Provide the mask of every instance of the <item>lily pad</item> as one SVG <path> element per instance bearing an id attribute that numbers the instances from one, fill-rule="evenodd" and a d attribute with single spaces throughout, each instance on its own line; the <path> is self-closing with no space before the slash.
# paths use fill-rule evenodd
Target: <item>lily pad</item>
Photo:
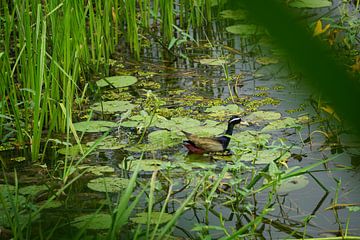
<path id="1" fill-rule="evenodd" d="M 255 131 L 242 131 L 244 132 L 235 133 L 232 137 L 232 139 L 230 143 L 230 147 L 235 146 L 247 149 L 256 148 L 261 146 L 265 146 L 271 138 L 270 134 L 263 133 Z"/>
<path id="2" fill-rule="evenodd" d="M 256 61 L 258 63 L 263 65 L 276 64 L 280 61 L 276 58 L 266 57 L 259 57 L 261 58 L 257 58 Z"/>
<path id="3" fill-rule="evenodd" d="M 171 118 L 171 120 L 163 119 L 156 123 L 155 126 L 159 128 L 164 128 L 170 130 L 182 130 L 186 131 L 186 129 L 193 127 L 200 126 L 201 124 L 202 123 L 198 120 L 192 118 L 186 117 L 173 117 L 175 118 Z"/>
<path id="4" fill-rule="evenodd" d="M 114 150 L 123 148 L 128 144 L 122 143 L 120 143 L 118 139 L 116 137 L 110 136 L 106 136 L 102 141 L 98 143 L 97 148 L 99 150 Z M 85 144 L 90 147 L 91 146 L 96 143 L 95 142 L 95 141 L 93 142 L 89 142 Z"/>
<path id="5" fill-rule="evenodd" d="M 247 15 L 247 12 L 245 10 L 241 9 L 236 9 L 238 10 L 224 10 L 219 13 L 220 17 L 227 19 L 239 20 L 243 20 L 246 19 Z"/>
<path id="6" fill-rule="evenodd" d="M 78 169 L 87 169 L 87 171 L 95 175 L 100 176 L 104 174 L 105 173 L 113 173 L 115 171 L 113 167 L 107 166 L 93 166 L 83 165 L 78 167 L 80 168 Z"/>
<path id="7" fill-rule="evenodd" d="M 221 116 L 233 115 L 237 115 L 243 113 L 244 111 L 243 109 L 236 104 L 228 104 L 230 105 L 220 106 L 213 106 L 209 108 L 206 109 L 205 112 L 210 113 L 212 113 L 212 115 Z"/>
<path id="8" fill-rule="evenodd" d="M 137 82 L 137 78 L 132 76 L 111 76 L 113 77 L 108 77 L 104 79 L 102 79 L 96 82 L 97 86 L 100 87 L 104 87 L 109 85 L 110 82 L 115 88 L 120 88 L 129 86 L 134 84 Z"/>
<path id="9" fill-rule="evenodd" d="M 219 66 L 221 66 L 227 63 L 226 60 L 222 59 L 205 58 L 204 59 L 200 59 L 199 62 L 204 65 Z"/>
<path id="10" fill-rule="evenodd" d="M 161 224 L 165 223 L 169 221 L 173 218 L 173 215 L 168 213 L 155 212 L 151 212 L 150 217 L 150 224 Z M 142 224 L 147 224 L 148 222 L 148 213 L 146 212 L 141 212 L 143 213 L 139 213 L 134 217 L 130 218 L 131 221 L 135 223 Z"/>
<path id="11" fill-rule="evenodd" d="M 126 162 L 127 166 L 126 166 L 124 161 L 118 165 L 120 168 L 125 169 L 132 171 L 134 171 L 136 166 L 139 164 L 139 170 L 149 172 L 157 170 L 165 169 L 165 167 L 169 164 L 171 163 L 155 159 L 143 159 L 141 160 L 134 160 L 130 162 Z"/>
<path id="12" fill-rule="evenodd" d="M 236 34 L 244 36 L 258 35 L 263 34 L 263 31 L 259 26 L 251 24 L 238 24 L 240 25 L 235 25 L 227 27 L 226 26 L 226 31 L 228 31 L 230 33 Z"/>
<path id="13" fill-rule="evenodd" d="M 265 149 L 267 150 L 253 151 L 248 153 L 242 154 L 239 158 L 240 161 L 253 161 L 255 158 L 255 164 L 266 164 L 271 162 L 281 156 L 281 157 L 278 161 L 284 162 L 289 158 L 291 157 L 291 154 L 288 152 L 282 155 L 281 151 L 275 150 L 270 149 L 272 150 Z"/>
<path id="14" fill-rule="evenodd" d="M 262 122 L 265 121 L 276 120 L 281 118 L 281 114 L 279 112 L 265 111 L 255 111 L 257 112 L 253 112 L 249 115 L 245 117 L 244 116 L 244 120 L 249 122 L 256 123 Z"/>
<path id="15" fill-rule="evenodd" d="M 182 141 L 182 137 L 175 132 L 173 131 L 161 130 L 156 131 L 152 132 L 148 135 L 148 139 L 149 143 L 143 144 L 139 144 L 128 147 L 126 150 L 134 152 L 150 151 L 154 151 L 162 149 L 166 149 L 170 147 L 172 147 L 181 143 Z"/>
<path id="16" fill-rule="evenodd" d="M 101 103 L 97 103 L 93 104 L 90 108 L 96 111 L 102 112 L 106 114 L 112 114 L 118 112 L 125 112 L 134 108 L 135 108 L 135 105 L 130 103 L 129 101 L 124 101 L 117 100 L 113 101 L 106 101 Z"/>
<path id="17" fill-rule="evenodd" d="M 19 188 L 19 192 L 20 194 L 25 195 L 35 196 L 41 192 L 49 190 L 47 189 L 49 188 L 45 185 L 30 185 L 25 187 Z"/>
<path id="18" fill-rule="evenodd" d="M 288 179 L 283 180 L 279 186 L 277 187 L 277 191 L 280 193 L 287 193 L 293 191 L 295 191 L 301 189 L 305 187 L 309 184 L 309 181 L 307 177 L 303 175 L 298 175 L 300 176 L 295 176 Z"/>
<path id="19" fill-rule="evenodd" d="M 296 119 L 289 117 L 288 117 L 284 119 L 277 120 L 264 127 L 261 131 L 264 132 L 278 130 L 286 128 L 292 128 L 299 127 L 299 125 Z"/>
<path id="20" fill-rule="evenodd" d="M 140 113 L 140 114 L 132 116 L 127 120 L 120 123 L 120 126 L 125 127 L 133 128 L 138 127 L 153 127 L 159 120 L 163 118 L 162 116 L 156 115 L 153 117 L 149 115 L 144 111 Z"/>
<path id="21" fill-rule="evenodd" d="M 114 128 L 118 126 L 116 123 L 108 121 L 82 121 L 84 122 L 80 122 L 74 123 L 74 126 L 77 131 L 84 132 L 92 133 L 109 131 L 112 128 Z"/>
<path id="22" fill-rule="evenodd" d="M 129 179 L 114 177 L 101 177 L 103 178 L 98 178 L 90 180 L 87 185 L 88 187 L 89 188 L 95 191 L 104 192 L 118 192 L 123 189 L 126 188 L 129 183 Z"/>
<path id="23" fill-rule="evenodd" d="M 96 213 L 98 214 L 93 214 L 85 215 L 78 217 L 77 216 L 74 220 L 75 223 L 71 224 L 77 228 L 82 229 L 102 230 L 111 228 L 112 218 L 110 214 Z"/>
<path id="24" fill-rule="evenodd" d="M 59 154 L 66 155 L 73 157 L 74 157 L 80 154 L 81 152 L 80 147 L 79 145 L 75 145 L 73 146 L 62 148 L 57 151 Z M 82 150 L 85 152 L 87 149 L 85 145 L 81 145 Z"/>
<path id="25" fill-rule="evenodd" d="M 319 8 L 328 7 L 332 6 L 332 2 L 328 0 L 294 0 L 289 3 L 289 6 L 297 8 Z"/>

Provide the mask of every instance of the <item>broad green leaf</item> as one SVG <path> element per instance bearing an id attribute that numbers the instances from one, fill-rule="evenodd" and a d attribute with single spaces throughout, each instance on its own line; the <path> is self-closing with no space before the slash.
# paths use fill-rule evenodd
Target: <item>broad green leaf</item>
<path id="1" fill-rule="evenodd" d="M 134 84 L 137 82 L 137 78 L 132 76 L 114 76 L 105 78 L 107 80 L 102 79 L 96 82 L 97 86 L 100 87 L 104 87 L 109 85 L 108 82 L 112 84 L 114 87 L 119 88 L 126 87 Z"/>
<path id="2" fill-rule="evenodd" d="M 219 66 L 221 66 L 227 63 L 226 60 L 222 59 L 218 59 L 214 58 L 215 59 L 209 58 L 203 58 L 205 59 L 200 59 L 199 62 L 204 65 Z"/>
<path id="3" fill-rule="evenodd" d="M 246 19 L 247 15 L 247 12 L 245 10 L 241 9 L 236 9 L 238 10 L 224 10 L 219 13 L 220 17 L 227 19 L 239 20 L 243 20 Z"/>
<path id="4" fill-rule="evenodd" d="M 201 124 L 202 123 L 198 120 L 192 118 L 186 117 L 176 117 L 170 119 L 172 120 L 162 119 L 154 125 L 159 128 L 164 128 L 170 130 L 182 130 L 186 131 L 186 129 L 193 127 L 200 126 Z"/>
<path id="5" fill-rule="evenodd" d="M 277 188 L 277 191 L 280 193 L 287 193 L 289 192 L 298 190 L 303 188 L 307 186 L 309 182 L 309 181 L 306 176 L 302 175 L 298 175 L 300 176 L 296 176 L 283 180 Z"/>
<path id="6" fill-rule="evenodd" d="M 213 113 L 211 114 L 217 116 L 232 115 L 236 115 L 240 114 L 245 111 L 244 110 L 236 104 L 228 104 L 230 105 L 220 106 L 213 106 L 206 109 L 205 112 L 209 113 Z"/>
<path id="7" fill-rule="evenodd" d="M 117 138 L 113 136 L 106 136 L 102 141 L 98 143 L 97 148 L 99 150 L 114 150 L 124 148 L 127 144 L 119 142 L 120 140 Z M 86 143 L 86 146 L 90 147 L 91 146 L 94 144 L 95 144 L 96 141 L 94 141 Z"/>
<path id="8" fill-rule="evenodd" d="M 276 58 L 266 57 L 259 57 L 261 58 L 257 58 L 256 61 L 258 63 L 264 65 L 275 64 L 279 62 L 280 61 Z"/>
<path id="9" fill-rule="evenodd" d="M 93 104 L 90 108 L 96 111 L 102 112 L 108 114 L 112 114 L 118 112 L 125 112 L 129 110 L 131 110 L 136 106 L 128 101 L 122 101 L 116 100 L 114 101 L 106 101 L 101 103 L 97 103 Z"/>
<path id="10" fill-rule="evenodd" d="M 147 172 L 158 170 L 165 169 L 165 167 L 171 163 L 168 162 L 155 159 L 143 159 L 141 160 L 135 160 L 127 162 L 124 161 L 118 165 L 120 168 L 125 169 L 132 171 L 134 171 L 137 165 L 139 164 L 139 170 L 142 171 L 149 171 Z"/>
<path id="11" fill-rule="evenodd" d="M 332 6 L 332 2 L 328 0 L 294 0 L 289 3 L 289 6 L 297 8 L 319 8 L 328 7 Z"/>
<path id="12" fill-rule="evenodd" d="M 284 119 L 277 120 L 264 127 L 261 131 L 264 132 L 278 130 L 286 128 L 294 128 L 299 126 L 296 119 L 289 117 L 288 117 Z"/>
<path id="13" fill-rule="evenodd" d="M 80 168 L 78 169 L 87 169 L 87 171 L 95 175 L 100 176 L 104 174 L 105 173 L 113 173 L 115 171 L 113 167 L 107 166 L 92 166 L 86 165 L 82 165 L 78 167 Z"/>
<path id="14" fill-rule="evenodd" d="M 265 149 L 267 150 L 252 151 L 248 153 L 243 154 L 239 157 L 237 158 L 241 161 L 254 161 L 255 159 L 255 164 L 266 164 L 271 162 L 281 156 L 281 158 L 277 161 L 285 162 L 289 157 L 290 159 L 291 155 L 288 151 L 284 154 L 277 150 L 272 150 L 274 149 L 269 150 Z"/>
<path id="15" fill-rule="evenodd" d="M 108 229 L 111 227 L 112 219 L 111 215 L 110 214 L 97 213 L 93 214 L 85 215 L 78 217 L 74 218 L 74 222 L 72 225 L 79 229 L 83 229 L 100 230 Z"/>
<path id="16" fill-rule="evenodd" d="M 150 224 L 161 224 L 165 223 L 169 221 L 173 218 L 173 215 L 165 212 L 161 214 L 161 212 L 151 212 L 149 225 Z M 148 213 L 146 212 L 141 212 L 143 213 L 139 213 L 134 217 L 130 218 L 131 221 L 135 223 L 142 224 L 147 224 L 148 222 Z M 161 215 L 161 219 L 160 217 Z"/>
<path id="17" fill-rule="evenodd" d="M 118 126 L 116 123 L 108 121 L 82 121 L 84 122 L 80 122 L 74 123 L 74 128 L 75 126 L 76 131 L 92 133 L 99 132 L 104 132 L 109 130 Z"/>
<path id="18" fill-rule="evenodd" d="M 96 178 L 89 181 L 87 185 L 88 187 L 89 188 L 95 191 L 104 192 L 118 192 L 125 188 L 128 184 L 129 183 L 129 179 L 114 177 L 104 177 L 100 178 Z"/>
<path id="19" fill-rule="evenodd" d="M 252 113 L 245 117 L 244 116 L 244 120 L 250 122 L 255 123 L 264 122 L 262 121 L 276 120 L 281 118 L 281 114 L 279 112 L 265 111 L 255 111 L 257 112 L 252 112 Z"/>
<path id="20" fill-rule="evenodd" d="M 80 146 L 78 145 L 73 145 L 75 146 L 71 146 L 66 148 L 67 147 L 62 148 L 57 151 L 59 154 L 71 156 L 73 157 L 79 155 L 81 153 Z M 87 146 L 83 145 L 82 146 L 83 151 L 86 151 L 86 147 Z"/>
<path id="21" fill-rule="evenodd" d="M 236 133 L 232 136 L 229 148 L 233 146 L 235 146 L 247 149 L 248 148 L 255 148 L 263 146 L 265 146 L 271 138 L 270 134 L 263 133 L 255 131 L 241 131 L 243 132 Z"/>
<path id="22" fill-rule="evenodd" d="M 45 185 L 30 185 L 25 187 L 19 188 L 19 193 L 23 195 L 28 195 L 35 196 L 39 193 L 43 191 L 47 191 L 48 189 L 49 188 Z"/>
<path id="23" fill-rule="evenodd" d="M 228 31 L 230 33 L 236 34 L 244 36 L 258 35 L 263 33 L 264 32 L 259 26 L 251 24 L 238 24 L 240 25 L 235 25 L 227 27 L 226 26 L 226 31 Z"/>

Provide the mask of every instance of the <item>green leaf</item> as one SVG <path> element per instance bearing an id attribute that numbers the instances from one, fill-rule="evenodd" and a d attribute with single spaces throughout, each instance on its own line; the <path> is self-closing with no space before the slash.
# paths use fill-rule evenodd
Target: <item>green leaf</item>
<path id="1" fill-rule="evenodd" d="M 74 128 L 75 126 L 76 131 L 92 133 L 99 132 L 104 132 L 109 130 L 118 126 L 116 123 L 108 121 L 82 121 L 84 122 L 80 122 L 74 123 Z"/>
<path id="2" fill-rule="evenodd" d="M 243 20 L 246 19 L 247 15 L 247 12 L 245 10 L 241 9 L 236 9 L 238 10 L 224 10 L 219 13 L 220 17 L 227 19 L 239 20 Z"/>
<path id="3" fill-rule="evenodd" d="M 109 85 L 108 82 L 112 84 L 115 88 L 120 88 L 129 86 L 134 84 L 137 82 L 137 78 L 132 76 L 114 76 L 105 78 L 107 80 L 102 79 L 96 82 L 97 86 L 100 87 L 104 87 Z"/>
<path id="4" fill-rule="evenodd" d="M 281 184 L 277 187 L 277 191 L 280 193 L 287 193 L 293 191 L 295 191 L 301 189 L 305 187 L 309 184 L 309 181 L 306 176 L 302 175 L 298 175 L 300 176 L 295 176 L 282 181 L 281 180 Z"/>
<path id="5" fill-rule="evenodd" d="M 209 113 L 213 113 L 211 114 L 217 116 L 236 115 L 240 114 L 245 111 L 244 110 L 236 104 L 228 104 L 230 105 L 220 106 L 213 106 L 211 107 L 206 109 L 205 112 Z"/>
<path id="6" fill-rule="evenodd" d="M 256 61 L 258 63 L 264 65 L 275 64 L 279 62 L 280 61 L 276 58 L 266 57 L 259 57 L 261 58 L 257 58 Z"/>
<path id="7" fill-rule="evenodd" d="M 251 161 L 255 160 L 255 164 L 266 164 L 271 162 L 281 156 L 281 157 L 278 161 L 282 162 L 282 161 L 286 162 L 285 161 L 292 156 L 291 155 L 288 151 L 284 154 L 277 150 L 272 149 L 270 150 L 266 150 L 252 151 L 248 153 L 242 154 L 239 158 L 240 161 Z"/>
<path id="8" fill-rule="evenodd" d="M 332 6 L 332 2 L 327 0 L 294 0 L 289 3 L 289 6 L 297 8 L 319 8 L 328 7 Z"/>
<path id="9" fill-rule="evenodd" d="M 66 148 L 67 147 L 62 148 L 57 151 L 59 154 L 71 156 L 73 157 L 79 155 L 81 153 L 80 146 L 78 145 L 73 145 L 75 146 L 71 146 Z M 82 147 L 83 151 L 86 151 L 87 149 L 83 144 Z"/>
<path id="10" fill-rule="evenodd" d="M 168 162 L 155 159 L 144 159 L 140 160 L 135 160 L 128 162 L 123 161 L 123 162 L 118 165 L 120 168 L 125 169 L 132 171 L 134 171 L 137 165 L 139 164 L 139 170 L 142 171 L 147 171 L 149 172 L 157 170 L 165 169 L 166 166 L 171 163 Z"/>
<path id="11" fill-rule="evenodd" d="M 75 223 L 71 224 L 77 228 L 82 229 L 102 230 L 111 228 L 112 218 L 110 214 L 96 213 L 97 214 L 82 215 L 84 216 L 76 217 L 74 220 Z"/>
<path id="12" fill-rule="evenodd" d="M 118 138 L 111 136 L 107 136 L 100 142 L 98 144 L 96 148 L 99 150 L 114 150 L 123 148 L 128 144 L 122 143 L 120 143 Z M 89 147 L 95 144 L 96 141 L 94 141 L 86 143 L 86 146 L 90 146 Z"/>
<path id="13" fill-rule="evenodd" d="M 173 217 L 173 215 L 168 213 L 155 212 L 151 212 L 150 217 L 150 223 L 148 224 L 162 224 L 170 221 Z M 148 222 L 148 213 L 146 212 L 141 212 L 143 213 L 139 213 L 134 217 L 130 218 L 131 221 L 135 223 L 142 224 L 147 224 Z M 161 215 L 161 219 L 160 217 Z"/>
<path id="14" fill-rule="evenodd" d="M 210 58 L 199 59 L 200 64 L 214 66 L 221 66 L 227 63 L 226 60 L 222 59 Z"/>
<path id="15" fill-rule="evenodd" d="M 265 111 L 255 111 L 257 112 L 253 112 L 249 115 L 245 117 L 244 116 L 244 120 L 254 123 L 255 123 L 272 120 L 276 120 L 281 118 L 281 114 L 279 112 Z"/>
<path id="16" fill-rule="evenodd" d="M 104 177 L 100 178 L 96 178 L 89 181 L 87 185 L 88 187 L 89 188 L 95 191 L 104 192 L 118 192 L 123 189 L 126 188 L 129 182 L 129 179 L 114 177 Z"/>
<path id="17" fill-rule="evenodd" d="M 115 171 L 113 167 L 107 166 L 94 166 L 83 165 L 79 166 L 79 169 L 87 169 L 87 171 L 95 175 L 100 176 L 104 174 L 105 173 L 113 173 Z"/>
<path id="18" fill-rule="evenodd" d="M 118 112 L 125 112 L 134 108 L 135 108 L 135 105 L 130 103 L 129 101 L 122 101 L 117 100 L 113 101 L 108 101 L 100 103 L 96 103 L 89 107 L 95 111 L 102 112 L 108 114 L 112 114 Z"/>
<path id="19" fill-rule="evenodd" d="M 264 132 L 278 130 L 286 128 L 292 128 L 299 127 L 299 124 L 298 124 L 296 119 L 290 117 L 286 117 L 288 118 L 278 120 L 270 123 L 270 124 L 264 127 L 261 131 Z"/>
<path id="20" fill-rule="evenodd" d="M 226 30 L 227 31 L 230 33 L 236 34 L 244 36 L 259 35 L 264 33 L 264 32 L 259 26 L 250 24 L 238 24 L 240 25 L 235 25 L 227 27 Z"/>

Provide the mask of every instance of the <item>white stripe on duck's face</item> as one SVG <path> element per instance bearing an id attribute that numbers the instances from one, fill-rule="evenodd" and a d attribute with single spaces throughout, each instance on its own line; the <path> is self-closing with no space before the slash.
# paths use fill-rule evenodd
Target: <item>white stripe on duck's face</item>
<path id="1" fill-rule="evenodd" d="M 240 123 L 241 122 L 241 118 L 239 117 L 238 117 L 231 119 L 229 122 L 229 124 L 234 123 Z"/>

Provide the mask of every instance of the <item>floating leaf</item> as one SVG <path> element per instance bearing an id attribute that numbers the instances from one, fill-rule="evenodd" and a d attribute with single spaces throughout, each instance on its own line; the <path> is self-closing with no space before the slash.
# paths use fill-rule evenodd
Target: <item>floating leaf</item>
<path id="1" fill-rule="evenodd" d="M 243 148 L 255 148 L 261 146 L 263 146 L 267 144 L 271 137 L 271 135 L 269 134 L 265 134 L 260 132 L 254 131 L 243 131 L 239 133 L 235 133 L 232 137 L 232 141 L 230 143 L 230 147 L 235 146 Z"/>
<path id="2" fill-rule="evenodd" d="M 289 3 L 289 6 L 297 8 L 317 8 L 328 7 L 332 6 L 332 2 L 328 0 L 294 0 Z"/>
<path id="3" fill-rule="evenodd" d="M 169 164 L 171 163 L 155 159 L 143 159 L 141 160 L 135 160 L 128 162 L 123 161 L 123 162 L 118 165 L 120 168 L 125 169 L 132 171 L 136 169 L 135 168 L 139 163 L 139 170 L 144 171 L 149 171 L 147 172 L 164 169 Z"/>
<path id="4" fill-rule="evenodd" d="M 106 136 L 102 141 L 97 143 L 98 144 L 97 147 L 98 150 L 114 150 L 123 148 L 127 145 L 123 143 L 120 143 L 118 139 L 116 137 L 110 136 Z M 96 141 L 92 142 L 88 142 L 86 145 L 90 147 L 91 146 L 94 144 L 95 144 Z"/>
<path id="5" fill-rule="evenodd" d="M 110 114 L 118 112 L 125 112 L 129 110 L 131 110 L 136 106 L 128 101 L 122 101 L 117 100 L 113 101 L 107 101 L 100 103 L 96 103 L 91 106 L 91 110 L 92 109 L 95 111 L 104 112 L 102 113 Z"/>
<path id="6" fill-rule="evenodd" d="M 74 218 L 74 222 L 72 225 L 80 229 L 102 230 L 111 228 L 112 218 L 110 214 L 96 213 L 98 214 L 93 214 L 85 215 L 78 217 Z"/>
<path id="7" fill-rule="evenodd" d="M 150 224 L 161 224 L 165 223 L 169 221 L 173 218 L 173 215 L 168 213 L 155 212 L 151 212 L 150 217 Z M 139 213 L 134 217 L 130 218 L 131 221 L 135 223 L 142 224 L 147 224 L 148 222 L 148 213 L 146 212 L 141 212 L 143 213 Z"/>
<path id="8" fill-rule="evenodd" d="M 116 123 L 108 121 L 82 121 L 84 122 L 80 122 L 74 123 L 74 126 L 77 131 L 84 132 L 92 133 L 99 132 L 103 132 L 108 131 L 112 128 L 114 128 L 118 126 Z"/>
<path id="9" fill-rule="evenodd" d="M 277 150 L 271 150 L 273 149 L 269 150 L 265 150 L 253 151 L 248 153 L 242 154 L 239 158 L 240 161 L 254 161 L 255 159 L 255 164 L 266 164 L 271 162 L 281 156 L 281 157 L 278 161 L 282 162 L 286 162 L 287 159 L 291 157 L 291 155 L 288 151 L 284 154 Z"/>
<path id="10" fill-rule="evenodd" d="M 186 117 L 176 117 L 172 118 L 170 119 L 172 120 L 162 119 L 154 125 L 159 128 L 164 128 L 170 130 L 185 130 L 192 127 L 200 126 L 201 124 L 202 123 L 198 120 L 192 118 Z"/>
<path id="11" fill-rule="evenodd" d="M 120 126 L 125 127 L 132 127 L 130 128 L 139 127 L 152 127 L 161 119 L 163 119 L 163 117 L 156 115 L 153 117 L 149 115 L 144 111 L 143 111 L 138 115 L 131 116 L 128 120 L 127 120 L 120 123 Z"/>
<path id="12" fill-rule="evenodd" d="M 297 190 L 301 189 L 308 185 L 309 181 L 306 176 L 302 175 L 298 175 L 300 176 L 295 176 L 288 179 L 283 180 L 279 186 L 277 187 L 277 191 L 280 193 L 286 193 Z"/>
<path id="13" fill-rule="evenodd" d="M 137 78 L 132 76 L 113 76 L 111 77 L 104 78 L 107 80 L 102 79 L 96 82 L 97 86 L 100 87 L 104 87 L 109 85 L 110 82 L 115 88 L 119 88 L 126 87 L 132 85 L 137 82 Z"/>
<path id="14" fill-rule="evenodd" d="M 277 130 L 287 128 L 294 128 L 299 126 L 296 119 L 290 117 L 286 117 L 288 118 L 278 120 L 270 123 L 270 124 L 264 127 L 261 131 L 263 132 Z"/>
<path id="15" fill-rule="evenodd" d="M 241 9 L 236 9 L 238 10 L 224 10 L 219 13 L 220 17 L 227 19 L 239 20 L 243 20 L 246 19 L 247 15 L 247 12 L 245 10 Z"/>
<path id="16" fill-rule="evenodd" d="M 107 166 L 93 166 L 83 165 L 78 167 L 80 168 L 78 169 L 87 169 L 87 171 L 95 175 L 100 176 L 104 174 L 105 173 L 113 173 L 115 171 L 113 167 Z"/>
<path id="17" fill-rule="evenodd" d="M 226 60 L 222 59 L 217 59 L 207 58 L 203 58 L 205 59 L 200 59 L 199 62 L 204 65 L 219 66 L 221 66 L 227 63 Z"/>
<path id="18" fill-rule="evenodd" d="M 157 150 L 164 149 L 177 145 L 182 142 L 182 137 L 175 132 L 171 131 L 163 130 L 159 130 L 157 131 L 151 132 L 148 136 L 149 143 L 143 144 L 139 144 L 128 147 L 126 150 L 134 152 L 149 151 L 153 151 Z"/>
<path id="19" fill-rule="evenodd" d="M 236 104 L 228 104 L 230 105 L 220 106 L 213 106 L 211 107 L 206 109 L 205 112 L 212 113 L 212 115 L 220 116 L 235 115 L 241 114 L 244 110 Z"/>
<path id="20" fill-rule="evenodd" d="M 238 24 L 240 25 L 235 25 L 227 27 L 226 26 L 226 31 L 230 32 L 231 33 L 240 35 L 244 36 L 248 36 L 253 35 L 263 34 L 263 31 L 259 26 L 250 24 Z"/>
<path id="21" fill-rule="evenodd" d="M 49 188 L 45 185 L 30 185 L 25 187 L 19 188 L 19 193 L 23 195 L 28 195 L 35 196 L 41 192 L 49 190 L 47 189 Z"/>
<path id="22" fill-rule="evenodd" d="M 253 112 L 249 115 L 245 117 L 244 116 L 244 120 L 250 122 L 255 123 L 272 120 L 276 120 L 281 118 L 281 114 L 279 112 L 265 111 L 255 111 L 257 112 Z"/>
<path id="23" fill-rule="evenodd" d="M 204 125 L 206 126 L 202 126 L 192 127 L 185 130 L 186 132 L 191 133 L 197 135 L 201 137 L 210 137 L 222 134 L 223 132 L 224 134 L 225 129 L 224 125 L 220 125 L 216 127 L 208 126 Z"/>
<path id="24" fill-rule="evenodd" d="M 103 178 L 98 178 L 90 180 L 88 184 L 87 183 L 88 188 L 89 188 L 95 191 L 104 192 L 118 192 L 123 189 L 126 188 L 129 183 L 129 179 L 114 177 L 101 177 Z"/>
<path id="25" fill-rule="evenodd" d="M 276 58 L 266 57 L 259 57 L 261 58 L 257 58 L 256 61 L 258 63 L 264 65 L 275 64 L 279 62 L 280 61 Z"/>
<path id="26" fill-rule="evenodd" d="M 74 157 L 80 154 L 81 153 L 80 146 L 78 145 L 73 145 L 75 146 L 71 146 L 63 148 L 62 148 L 57 151 L 59 154 L 66 155 Z M 82 150 L 85 152 L 87 149 L 85 145 L 81 145 Z"/>

